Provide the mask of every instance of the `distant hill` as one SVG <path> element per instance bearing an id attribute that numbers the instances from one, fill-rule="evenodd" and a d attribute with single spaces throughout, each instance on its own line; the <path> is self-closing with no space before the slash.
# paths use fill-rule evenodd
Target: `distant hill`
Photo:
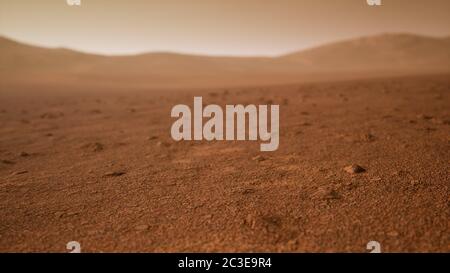
<path id="1" fill-rule="evenodd" d="M 383 34 L 378 36 L 366 37 L 334 43 L 282 56 L 281 59 L 294 62 L 300 66 L 308 69 L 327 70 L 378 70 L 382 69 L 397 70 L 439 70 L 441 69 L 448 70 L 450 62 L 450 37 L 444 38 L 436 38 L 405 34 Z"/>
<path id="2" fill-rule="evenodd" d="M 88 54 L 61 48 L 45 48 L 27 45 L 0 37 L 0 64 L 1 82 L 59 83 L 64 84 L 87 83 L 150 87 L 197 87 L 249 85 L 298 82 L 319 79 L 333 79 L 341 77 L 369 77 L 381 75 L 416 74 L 446 72 L 450 72 L 450 37 L 436 38 L 407 34 L 384 34 L 376 36 L 365 37 L 333 43 L 277 57 L 219 57 L 166 53 L 149 53 L 130 56 L 107 56 Z"/>

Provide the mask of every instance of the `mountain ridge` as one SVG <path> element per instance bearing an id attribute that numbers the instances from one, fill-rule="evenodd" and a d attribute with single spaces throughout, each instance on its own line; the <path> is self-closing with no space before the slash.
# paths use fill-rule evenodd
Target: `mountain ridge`
<path id="1" fill-rule="evenodd" d="M 433 37 L 401 33 L 385 33 L 377 35 L 339 41 L 275 57 L 248 57 L 199 55 L 168 52 L 151 52 L 132 55 L 116 55 L 112 56 L 87 53 L 64 48 L 47 48 L 25 44 L 0 36 L 0 73 L 7 75 L 7 79 L 19 78 L 40 81 L 59 77 L 61 81 L 72 79 L 79 81 L 95 81 L 138 83 L 144 86 L 173 86 L 175 83 L 180 86 L 220 86 L 234 84 L 280 83 L 298 81 L 318 76 L 325 78 L 335 75 L 349 75 L 364 74 L 375 77 L 381 73 L 403 74 L 444 73 L 450 72 L 450 37 Z"/>

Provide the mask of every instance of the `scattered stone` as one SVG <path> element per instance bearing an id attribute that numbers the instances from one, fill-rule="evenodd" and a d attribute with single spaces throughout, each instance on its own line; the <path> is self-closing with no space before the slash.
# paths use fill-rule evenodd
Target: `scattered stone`
<path id="1" fill-rule="evenodd" d="M 400 234 L 396 231 L 391 231 L 387 233 L 387 236 L 392 237 L 396 237 Z"/>
<path id="2" fill-rule="evenodd" d="M 59 212 L 55 212 L 55 217 L 59 219 L 63 217 L 64 213 L 65 212 L 63 212 L 57 211 Z"/>
<path id="3" fill-rule="evenodd" d="M 123 171 L 113 171 L 115 172 L 110 172 L 105 174 L 104 176 L 107 177 L 116 177 L 121 176 L 127 173 Z"/>
<path id="4" fill-rule="evenodd" d="M 149 140 L 154 140 L 158 139 L 158 136 L 154 135 L 152 136 L 150 136 L 146 139 Z"/>
<path id="5" fill-rule="evenodd" d="M 39 116 L 43 119 L 54 119 L 64 116 L 64 113 L 60 112 L 46 112 L 48 113 L 44 113 Z"/>
<path id="6" fill-rule="evenodd" d="M 15 162 L 9 160 L 3 159 L 5 160 L 0 160 L 0 162 L 4 164 L 11 165 L 15 164 Z"/>
<path id="7" fill-rule="evenodd" d="M 27 157 L 31 155 L 25 152 L 20 152 L 19 155 L 21 157 Z"/>
<path id="8" fill-rule="evenodd" d="M 375 136 L 369 133 L 366 133 L 361 136 L 361 140 L 365 142 L 371 142 L 375 140 L 376 138 Z"/>
<path id="9" fill-rule="evenodd" d="M 335 199 L 339 199 L 340 197 L 339 193 L 335 190 L 333 189 L 329 189 L 331 190 L 326 191 L 322 198 L 328 200 Z"/>
<path id="10" fill-rule="evenodd" d="M 28 171 L 24 170 L 20 171 L 17 171 L 12 173 L 12 175 L 19 175 L 28 173 Z"/>
<path id="11" fill-rule="evenodd" d="M 170 145 L 171 144 L 166 142 L 160 141 L 159 140 L 156 144 L 156 146 L 161 147 L 169 147 Z"/>
<path id="12" fill-rule="evenodd" d="M 91 230 L 87 231 L 87 235 L 92 236 L 96 235 L 97 233 L 98 235 L 98 230 L 96 229 Z"/>
<path id="13" fill-rule="evenodd" d="M 253 216 L 254 215 L 248 214 L 244 220 L 244 224 L 248 226 L 250 229 L 254 229 L 256 225 L 256 222 Z"/>
<path id="14" fill-rule="evenodd" d="M 421 183 L 420 182 L 419 180 L 411 180 L 410 184 L 413 186 L 415 186 Z"/>
<path id="15" fill-rule="evenodd" d="M 355 164 L 348 166 L 343 169 L 348 173 L 353 174 L 355 174 L 365 172 L 366 170 L 362 167 L 356 164 Z"/>
<path id="16" fill-rule="evenodd" d="M 92 114 L 101 114 L 102 113 L 101 110 L 97 109 L 94 109 L 89 112 Z"/>
<path id="17" fill-rule="evenodd" d="M 79 215 L 81 213 L 77 211 L 72 211 L 74 212 L 69 212 L 66 214 L 68 217 L 75 216 Z"/>
<path id="18" fill-rule="evenodd" d="M 340 199 L 340 194 L 334 189 L 332 188 L 322 187 L 318 189 L 314 195 L 317 199 L 326 200 Z"/>
<path id="19" fill-rule="evenodd" d="M 251 188 L 247 188 L 243 190 L 242 189 L 242 194 L 245 195 L 250 194 L 255 192 L 255 190 Z"/>
<path id="20" fill-rule="evenodd" d="M 421 129 L 418 130 L 422 130 L 428 132 L 433 132 L 437 130 L 436 128 L 430 127 L 425 127 Z"/>
<path id="21" fill-rule="evenodd" d="M 99 152 L 103 150 L 104 149 L 104 145 L 98 142 L 94 142 L 96 143 L 90 143 L 83 146 L 84 149 L 87 149 L 93 152 Z"/>
<path id="22" fill-rule="evenodd" d="M 264 156 L 258 155 L 252 158 L 253 161 L 261 162 L 266 160 L 266 158 L 262 157 Z"/>
<path id="23" fill-rule="evenodd" d="M 351 190 L 357 187 L 357 183 L 353 181 L 347 181 L 343 183 L 344 187 L 344 189 L 349 190 Z"/>
<path id="24" fill-rule="evenodd" d="M 139 225 L 134 228 L 138 231 L 144 231 L 149 229 L 149 226 L 144 224 L 140 225 Z"/>
<path id="25" fill-rule="evenodd" d="M 418 117 L 416 118 L 427 120 L 433 119 L 433 116 L 429 115 L 421 114 L 416 116 Z"/>

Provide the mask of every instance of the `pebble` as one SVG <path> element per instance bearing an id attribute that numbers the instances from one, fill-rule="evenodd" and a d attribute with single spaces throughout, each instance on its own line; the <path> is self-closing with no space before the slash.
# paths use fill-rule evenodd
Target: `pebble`
<path id="1" fill-rule="evenodd" d="M 375 140 L 376 138 L 375 136 L 369 133 L 366 133 L 361 136 L 361 140 L 367 142 L 371 142 Z"/>
<path id="2" fill-rule="evenodd" d="M 419 119 L 429 120 L 433 118 L 433 116 L 424 114 L 421 114 L 416 117 Z"/>
<path id="3" fill-rule="evenodd" d="M 411 180 L 410 184 L 413 186 L 420 184 L 420 181 L 418 180 Z"/>
<path id="4" fill-rule="evenodd" d="M 253 161 L 257 161 L 260 162 L 266 160 L 263 156 L 259 155 L 256 156 L 252 158 Z"/>
<path id="5" fill-rule="evenodd" d="M 340 197 L 339 193 L 335 190 L 334 189 L 330 189 L 330 190 L 325 191 L 325 193 L 322 197 L 323 199 L 328 200 L 335 199 L 339 199 Z"/>
<path id="6" fill-rule="evenodd" d="M 126 172 L 120 171 L 113 171 L 115 172 L 110 172 L 105 174 L 104 176 L 109 177 L 116 177 L 121 176 L 125 174 L 126 174 Z"/>
<path id="7" fill-rule="evenodd" d="M 65 212 L 61 212 L 57 211 L 59 212 L 55 212 L 55 217 L 58 218 L 58 219 L 63 217 L 64 213 Z"/>
<path id="8" fill-rule="evenodd" d="M 8 160 L 0 160 L 1 163 L 10 165 L 15 164 L 15 162 Z"/>
<path id="9" fill-rule="evenodd" d="M 353 174 L 365 172 L 366 170 L 362 167 L 356 164 L 355 164 L 348 166 L 343 169 L 348 173 Z"/>
<path id="10" fill-rule="evenodd" d="M 12 173 L 13 175 L 17 175 L 24 174 L 28 173 L 28 171 L 24 170 L 20 171 L 17 171 Z"/>
<path id="11" fill-rule="evenodd" d="M 319 199 L 326 200 L 338 199 L 341 197 L 340 195 L 335 189 L 331 188 L 322 187 L 317 190 L 317 191 L 314 195 L 315 197 Z"/>
<path id="12" fill-rule="evenodd" d="M 139 225 L 134 228 L 138 231 L 143 231 L 148 230 L 149 226 L 144 224 L 143 225 Z"/>
<path id="13" fill-rule="evenodd" d="M 396 231 L 391 231 L 386 234 L 390 237 L 396 237 L 400 234 Z"/>
<path id="14" fill-rule="evenodd" d="M 159 141 L 156 143 L 156 146 L 161 147 L 169 147 L 170 145 L 170 143 Z"/>
<path id="15" fill-rule="evenodd" d="M 83 148 L 87 149 L 93 152 L 99 152 L 103 150 L 104 149 L 104 145 L 102 143 L 96 142 L 94 143 L 90 143 L 83 146 Z"/>

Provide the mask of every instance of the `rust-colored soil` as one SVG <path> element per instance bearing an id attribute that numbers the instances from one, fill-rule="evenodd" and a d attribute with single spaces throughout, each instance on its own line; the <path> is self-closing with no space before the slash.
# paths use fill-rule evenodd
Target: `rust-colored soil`
<path id="1" fill-rule="evenodd" d="M 440 76 L 394 78 L 267 87 L 161 92 L 146 90 L 92 90 L 80 88 L 4 87 L 0 93 L 0 251 L 46 251 L 65 252 L 68 241 L 80 241 L 83 252 L 154 251 L 236 251 L 327 252 L 344 251 L 367 252 L 366 243 L 373 240 L 381 242 L 382 252 L 449 252 L 450 79 L 448 75 Z M 259 142 L 175 142 L 170 138 L 171 108 L 178 103 L 192 104 L 194 95 L 201 95 L 205 104 L 280 104 L 280 148 L 275 152 L 259 152 Z M 353 164 L 361 166 L 366 172 L 351 174 L 343 168 Z"/>

